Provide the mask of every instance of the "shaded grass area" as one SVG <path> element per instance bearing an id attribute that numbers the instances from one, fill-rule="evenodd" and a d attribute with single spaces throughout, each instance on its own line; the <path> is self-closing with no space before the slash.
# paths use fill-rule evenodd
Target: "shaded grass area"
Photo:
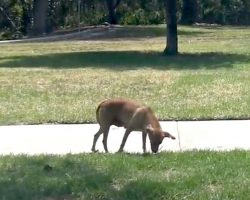
<path id="1" fill-rule="evenodd" d="M 193 151 L 195 152 L 171 153 L 161 153 L 156 155 L 118 154 L 86 154 L 59 156 L 46 155 L 34 156 L 0 156 L 0 198 L 9 200 L 22 199 L 122 199 L 190 199 L 248 199 L 250 194 L 250 171 L 249 167 L 250 157 L 250 153 L 243 151 L 221 152 Z"/>
<path id="2" fill-rule="evenodd" d="M 130 98 L 152 107 L 158 117 L 163 120 L 227 119 L 250 119 L 250 53 L 249 46 L 250 30 L 246 27 L 217 27 L 213 28 L 193 27 L 179 27 L 179 40 L 180 54 L 175 57 L 166 57 L 161 54 L 165 46 L 164 26 L 150 26 L 148 27 L 123 27 L 87 41 L 80 38 L 73 38 L 69 41 L 38 43 L 2 44 L 0 50 L 0 124 L 28 124 L 51 123 L 76 123 L 95 122 L 95 110 L 98 103 L 104 99 L 118 97 Z"/>
<path id="3" fill-rule="evenodd" d="M 219 68 L 232 68 L 236 64 L 240 64 L 250 62 L 249 56 L 237 54 L 216 52 L 198 53 L 182 53 L 174 57 L 167 57 L 158 52 L 149 52 L 127 51 L 92 51 L 90 52 L 83 52 L 61 53 L 45 55 L 25 56 L 17 56 L 5 58 L 0 58 L 0 67 L 15 68 L 43 68 L 60 69 L 89 68 L 101 68 L 120 71 L 127 70 L 136 70 L 144 68 L 167 70 L 173 69 L 178 70 L 185 70 L 206 69 L 211 70 Z"/>

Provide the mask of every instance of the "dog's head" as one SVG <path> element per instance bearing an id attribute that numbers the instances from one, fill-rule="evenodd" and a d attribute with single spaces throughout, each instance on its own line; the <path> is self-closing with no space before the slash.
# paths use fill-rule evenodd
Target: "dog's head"
<path id="1" fill-rule="evenodd" d="M 149 136 L 151 146 L 151 150 L 155 153 L 157 153 L 158 152 L 159 146 L 162 142 L 165 137 L 167 137 L 173 139 L 177 139 L 169 133 L 161 130 L 162 129 L 155 129 L 151 127 L 147 127 L 146 130 Z"/>

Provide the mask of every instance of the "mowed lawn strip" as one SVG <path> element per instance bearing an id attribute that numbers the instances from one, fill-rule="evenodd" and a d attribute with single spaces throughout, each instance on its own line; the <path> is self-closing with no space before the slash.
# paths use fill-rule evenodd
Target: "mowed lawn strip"
<path id="1" fill-rule="evenodd" d="M 250 29 L 246 27 L 190 27 L 180 26 L 179 31 L 179 41 L 180 55 L 173 57 L 166 57 L 162 55 L 165 44 L 165 26 L 143 26 L 141 27 L 122 27 L 101 37 L 86 41 L 78 38 L 72 40 L 57 42 L 6 44 L 0 44 L 0 125 L 13 124 L 69 123 L 78 123 L 95 122 L 95 110 L 98 103 L 106 98 L 121 97 L 133 99 L 151 106 L 161 120 L 225 119 L 242 119 L 250 118 L 250 37 Z"/>
<path id="2" fill-rule="evenodd" d="M 191 200 L 195 199 L 199 200 L 218 199 L 235 199 L 248 200 L 250 193 L 250 171 L 249 167 L 250 157 L 250 153 L 243 151 L 221 152 L 196 151 L 192 152 L 149 154 L 144 155 L 130 154 L 87 154 L 56 156 L 51 155 L 29 156 L 22 155 L 18 156 L 0 156 L 0 199 L 6 199 L 10 200 L 21 199 L 112 199 L 122 199 L 126 200 L 141 199 L 170 199 L 175 200 L 184 199 Z"/>

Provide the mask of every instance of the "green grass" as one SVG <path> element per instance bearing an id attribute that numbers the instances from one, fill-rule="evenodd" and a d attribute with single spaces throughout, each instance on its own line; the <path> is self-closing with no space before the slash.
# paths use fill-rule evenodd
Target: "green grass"
<path id="1" fill-rule="evenodd" d="M 248 200 L 250 193 L 250 170 L 249 166 L 250 158 L 250 152 L 238 151 L 226 152 L 209 152 L 205 151 L 195 152 L 171 153 L 162 153 L 154 155 L 120 154 L 86 154 L 59 156 L 46 155 L 34 156 L 0 156 L 0 199 L 16 200 L 43 199 L 47 200 L 66 199 L 122 199 L 126 200 L 145 199 L 150 199 L 154 200 L 163 199 L 179 200 L 183 199 L 190 200 L 206 200 L 217 199 L 230 200 L 235 199 Z"/>
<path id="2" fill-rule="evenodd" d="M 161 120 L 205 119 L 235 119 L 250 118 L 250 27 L 216 27 L 212 28 L 200 27 L 190 27 L 180 26 L 179 31 L 179 44 L 180 54 L 176 57 L 166 57 L 162 55 L 165 45 L 165 26 L 141 26 L 139 27 L 122 27 L 101 36 L 94 37 L 88 41 L 77 38 L 73 40 L 54 42 L 34 43 L 0 44 L 0 124 L 74 123 L 95 122 L 95 110 L 98 103 L 104 99 L 115 97 L 124 97 L 136 100 L 152 107 Z"/>

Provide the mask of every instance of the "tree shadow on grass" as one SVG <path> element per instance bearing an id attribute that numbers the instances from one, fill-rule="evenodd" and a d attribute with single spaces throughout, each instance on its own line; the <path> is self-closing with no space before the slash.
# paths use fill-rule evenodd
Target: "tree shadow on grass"
<path id="1" fill-rule="evenodd" d="M 74 199 L 76 196 L 84 199 L 122 199 L 127 200 L 144 198 L 145 199 L 159 199 L 162 195 L 166 195 L 166 185 L 152 180 L 145 180 L 143 179 L 134 181 L 122 180 L 128 182 L 124 185 L 120 185 L 117 182 L 119 174 L 113 173 L 112 170 L 112 166 L 106 170 L 98 170 L 96 166 L 90 163 L 85 159 L 80 159 L 79 154 L 78 156 L 68 155 L 63 157 L 51 156 L 28 157 L 24 156 L 14 157 L 4 157 L 8 159 L 1 168 L 0 189 L 0 199 L 6 199 L 10 200 L 23 199 L 27 200 L 36 199 Z M 119 173 L 124 173 L 122 166 L 120 163 L 120 169 Z M 52 166 L 45 168 L 48 164 L 48 163 Z"/>
<path id="2" fill-rule="evenodd" d="M 106 174 L 98 170 L 84 159 L 82 160 L 73 155 L 68 155 L 63 158 L 59 158 L 56 156 L 28 157 L 24 156 L 14 157 L 10 158 L 8 163 L 6 163 L 7 167 L 1 169 L 5 172 L 1 175 L 0 182 L 0 199 L 6 199 L 10 200 L 23 199 L 27 200 L 38 199 L 73 199 L 77 196 L 81 196 L 87 199 L 103 199 L 102 197 L 107 197 L 114 193 L 114 190 L 111 186 L 112 178 L 110 174 Z M 49 161 L 50 167 L 44 168 L 47 166 Z M 110 198 L 104 198 L 105 200 Z M 58 160 L 54 162 L 53 160 Z"/>
<path id="3" fill-rule="evenodd" d="M 0 59 L 0 68 L 38 68 L 61 69 L 90 68 L 94 68 L 107 69 L 116 71 L 129 70 L 134 70 L 142 68 L 151 68 L 161 70 L 166 70 L 173 69 L 180 70 L 207 69 L 228 68 L 232 68 L 234 64 L 239 64 L 249 62 L 250 60 L 247 56 L 238 54 L 214 53 L 206 53 L 180 54 L 177 56 L 164 56 L 160 53 L 154 52 L 123 51 L 95 51 L 93 52 L 83 52 L 65 53 L 30 56 L 18 56 L 3 58 Z"/>

